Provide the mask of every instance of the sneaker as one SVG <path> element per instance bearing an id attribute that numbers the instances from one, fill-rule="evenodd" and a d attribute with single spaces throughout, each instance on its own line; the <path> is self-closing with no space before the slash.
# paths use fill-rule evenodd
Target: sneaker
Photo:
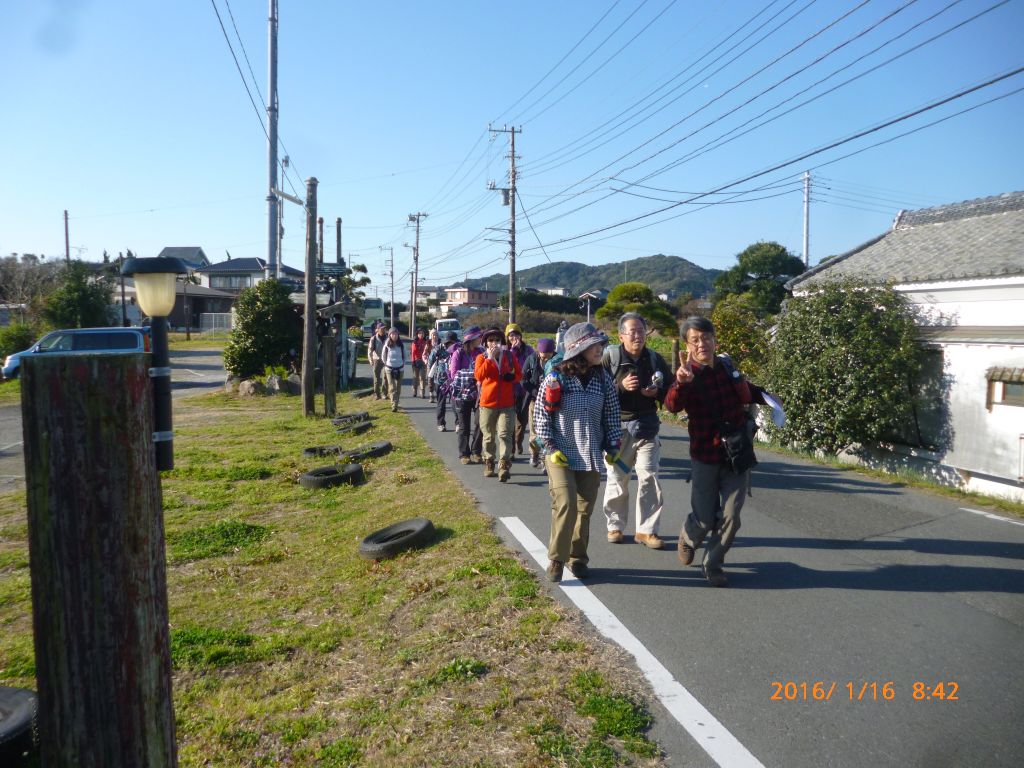
<path id="1" fill-rule="evenodd" d="M 607 539 L 609 543 L 621 543 L 623 539 L 623 535 L 621 531 L 616 529 L 610 529 L 607 533 Z"/>
<path id="2" fill-rule="evenodd" d="M 577 579 L 582 580 L 588 578 L 589 574 L 589 568 L 587 564 L 578 560 L 577 562 L 570 562 L 568 566 L 569 570 Z"/>
<path id="3" fill-rule="evenodd" d="M 438 425 L 436 429 L 440 432 L 446 432 L 446 426 L 444 425 Z"/>
<path id="4" fill-rule="evenodd" d="M 484 459 L 484 470 L 483 475 L 485 478 L 496 477 L 495 466 L 493 459 Z"/>
<path id="5" fill-rule="evenodd" d="M 702 571 L 710 586 L 715 587 L 728 587 L 728 580 L 724 572 L 720 569 L 709 570 L 706 566 L 702 566 Z"/>
<path id="6" fill-rule="evenodd" d="M 469 456 L 460 456 L 460 461 L 463 465 L 467 465 L 471 463 L 471 460 Z"/>
<path id="7" fill-rule="evenodd" d="M 555 582 L 559 582 L 562 580 L 563 572 L 563 563 L 556 560 L 551 560 L 546 570 L 547 575 L 550 581 Z"/>
<path id="8" fill-rule="evenodd" d="M 682 565 L 687 566 L 691 565 L 694 559 L 695 553 L 695 549 L 681 540 L 678 547 L 678 558 Z"/>
<path id="9" fill-rule="evenodd" d="M 634 537 L 635 542 L 643 544 L 649 548 L 654 549 L 662 549 L 664 545 L 662 540 L 655 534 L 649 534 L 637 533 Z"/>

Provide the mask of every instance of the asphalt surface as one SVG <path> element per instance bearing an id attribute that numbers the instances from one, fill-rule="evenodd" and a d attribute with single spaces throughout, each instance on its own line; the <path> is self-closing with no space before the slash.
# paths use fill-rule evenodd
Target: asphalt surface
<path id="1" fill-rule="evenodd" d="M 760 464 L 754 471 L 753 497 L 747 499 L 738 540 L 727 560 L 728 589 L 709 588 L 696 566 L 682 567 L 677 560 L 677 536 L 689 504 L 688 439 L 683 428 L 664 425 L 661 475 L 666 502 L 660 528 L 667 548 L 657 552 L 632 542 L 632 518 L 624 544 L 607 544 L 603 512 L 592 518 L 588 588 L 761 765 L 791 768 L 829 766 L 1018 766 L 1024 764 L 1024 731 L 1018 724 L 1024 709 L 1024 525 L 1021 521 L 972 513 L 953 500 L 759 450 Z M 482 477 L 482 466 L 459 464 L 454 431 L 437 432 L 432 404 L 411 397 L 411 380 L 405 381 L 401 407 L 451 471 L 474 495 L 510 547 L 527 554 L 499 518 L 516 515 L 545 546 L 551 526 L 546 478 L 519 456 L 508 484 Z M 652 736 L 664 747 L 672 766 L 730 765 L 713 760 L 665 708 L 657 706 Z M 550 584 L 553 596 L 566 602 L 564 589 Z M 927 696 L 942 681 L 944 699 Z"/>

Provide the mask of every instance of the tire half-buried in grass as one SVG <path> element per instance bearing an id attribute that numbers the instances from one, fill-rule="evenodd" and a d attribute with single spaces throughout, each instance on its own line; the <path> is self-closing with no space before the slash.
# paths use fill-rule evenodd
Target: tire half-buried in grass
<path id="1" fill-rule="evenodd" d="M 30 690 L 10 687 L 0 687 L 0 766 L 17 766 L 33 764 L 23 757 L 26 753 L 31 756 L 37 753 L 34 741 L 34 724 L 37 707 L 36 694 Z"/>
<path id="2" fill-rule="evenodd" d="M 424 546 L 435 537 L 435 528 L 430 520 L 423 518 L 413 518 L 392 525 L 372 533 L 361 542 L 359 549 L 360 557 L 371 560 L 379 560 L 393 557 L 409 549 Z"/>
<path id="3" fill-rule="evenodd" d="M 350 432 L 354 434 L 358 434 L 373 426 L 369 421 L 357 421 L 355 422 L 350 422 L 337 427 L 337 433 Z"/>
<path id="4" fill-rule="evenodd" d="M 316 468 L 305 473 L 299 477 L 299 484 L 303 487 L 309 489 L 320 489 L 332 487 L 346 483 L 353 484 L 360 482 L 365 478 L 362 465 L 358 463 L 351 463 L 339 466 L 335 465 Z"/>

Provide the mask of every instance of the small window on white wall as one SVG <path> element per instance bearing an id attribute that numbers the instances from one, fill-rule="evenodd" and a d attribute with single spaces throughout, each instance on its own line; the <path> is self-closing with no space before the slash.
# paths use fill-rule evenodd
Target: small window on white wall
<path id="1" fill-rule="evenodd" d="M 986 377 L 988 388 L 986 407 L 991 410 L 993 404 L 998 404 L 1024 407 L 1024 368 L 1018 367 L 993 367 L 986 370 Z"/>
<path id="2" fill-rule="evenodd" d="M 1024 383 L 1016 382 L 1002 382 L 1002 386 L 1003 390 L 1002 395 L 1001 402 L 1007 405 L 1024 406 Z"/>

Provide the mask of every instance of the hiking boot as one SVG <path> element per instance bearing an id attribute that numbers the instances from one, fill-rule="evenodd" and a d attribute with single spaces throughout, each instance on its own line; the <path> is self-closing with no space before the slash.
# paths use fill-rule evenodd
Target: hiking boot
<path id="1" fill-rule="evenodd" d="M 563 572 L 563 563 L 556 560 L 551 560 L 546 570 L 547 575 L 550 581 L 555 582 L 559 582 L 562 580 Z"/>
<path id="2" fill-rule="evenodd" d="M 535 446 L 531 446 L 531 455 L 530 464 L 532 467 L 536 467 L 540 466 L 540 462 L 539 449 Z"/>
<path id="3" fill-rule="evenodd" d="M 610 529 L 607 533 L 607 538 L 608 542 L 614 544 L 621 543 L 623 539 L 623 535 L 621 531 L 616 529 Z"/>
<path id="4" fill-rule="evenodd" d="M 460 461 L 463 465 L 467 465 L 471 463 L 471 460 L 469 456 L 460 456 Z"/>
<path id="5" fill-rule="evenodd" d="M 441 424 L 443 425 L 438 425 L 437 428 L 439 432 L 446 432 L 446 425 Z"/>
<path id="6" fill-rule="evenodd" d="M 398 405 L 392 405 L 391 410 L 393 412 L 397 413 L 399 409 Z"/>
<path id="7" fill-rule="evenodd" d="M 664 545 L 662 540 L 655 534 L 636 533 L 634 537 L 635 542 L 643 544 L 647 547 L 653 549 L 662 549 Z"/>
<path id="8" fill-rule="evenodd" d="M 587 564 L 581 561 L 571 562 L 568 565 L 569 570 L 577 579 L 582 580 L 588 578 L 589 574 L 589 568 Z"/>
<path id="9" fill-rule="evenodd" d="M 682 565 L 687 566 L 691 565 L 694 559 L 695 549 L 684 542 L 681 539 L 678 548 L 678 558 Z"/>
<path id="10" fill-rule="evenodd" d="M 481 463 L 482 459 L 480 455 L 478 454 L 472 454 L 471 457 L 471 463 L 477 464 Z"/>
<path id="11" fill-rule="evenodd" d="M 710 586 L 715 587 L 728 587 L 728 580 L 724 572 L 720 569 L 709 570 L 706 566 L 702 566 L 703 573 Z"/>
<path id="12" fill-rule="evenodd" d="M 495 471 L 495 465 L 493 459 L 484 459 L 484 477 L 488 478 L 497 476 L 497 473 Z"/>
<path id="13" fill-rule="evenodd" d="M 499 463 L 499 482 L 507 482 L 510 477 L 510 464 L 508 460 L 501 460 Z"/>
<path id="14" fill-rule="evenodd" d="M 436 399 L 435 396 L 431 395 L 429 399 L 429 403 L 436 403 Z"/>

